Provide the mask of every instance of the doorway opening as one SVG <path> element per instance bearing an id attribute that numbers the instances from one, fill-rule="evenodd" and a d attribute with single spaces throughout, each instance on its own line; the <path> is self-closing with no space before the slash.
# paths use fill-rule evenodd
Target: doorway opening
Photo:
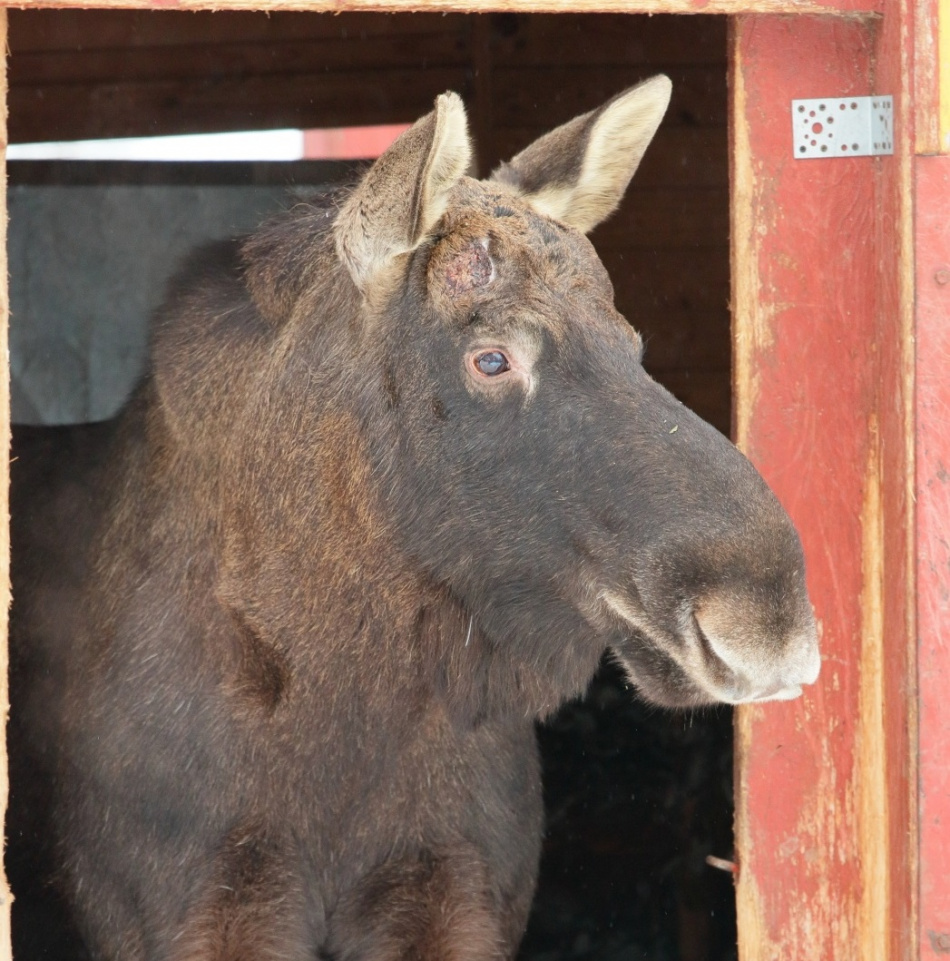
<path id="1" fill-rule="evenodd" d="M 725 19 L 710 16 L 257 14 L 53 10 L 10 12 L 10 143 L 258 129 L 301 129 L 409 123 L 429 110 L 436 94 L 454 88 L 466 101 L 483 176 L 543 132 L 658 71 L 670 74 L 675 88 L 670 110 L 618 213 L 591 235 L 614 283 L 618 308 L 645 337 L 647 370 L 708 422 L 728 434 L 731 418 L 726 52 Z M 732 725 L 728 709 L 673 715 L 639 704 L 617 669 L 605 662 L 585 700 L 570 704 L 540 729 L 548 822 L 538 895 L 521 954 L 522 961 L 729 961 L 736 956 L 732 877 L 709 866 L 707 857 L 732 858 Z M 143 369 L 148 320 L 173 264 L 197 243 L 246 230 L 285 202 L 289 189 L 316 189 L 352 175 L 347 163 L 146 164 L 10 162 L 13 421 L 63 423 L 113 416 Z M 19 959 L 76 957 L 74 949 L 34 937 L 52 930 L 13 866 L 15 950 Z"/>

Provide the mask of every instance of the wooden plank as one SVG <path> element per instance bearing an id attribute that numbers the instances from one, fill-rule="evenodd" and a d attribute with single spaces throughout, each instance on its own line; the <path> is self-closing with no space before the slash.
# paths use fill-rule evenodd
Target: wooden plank
<path id="1" fill-rule="evenodd" d="M 668 125 L 660 128 L 635 175 L 634 185 L 641 190 L 650 187 L 706 188 L 721 187 L 728 183 L 728 137 L 726 127 L 697 127 Z M 493 140 L 493 154 L 485 169 L 492 169 L 501 159 L 509 159 L 549 128 L 534 129 L 524 128 L 496 130 Z"/>
<path id="2" fill-rule="evenodd" d="M 647 368 L 654 372 L 670 370 L 709 371 L 721 371 L 724 393 L 728 397 L 731 389 L 730 366 L 731 361 L 729 313 L 725 308 L 716 313 L 691 312 L 687 314 L 669 310 L 643 311 L 623 310 L 622 296 L 618 294 L 618 307 L 644 338 L 646 348 L 644 362 Z M 727 422 L 724 432 L 730 432 Z"/>
<path id="3" fill-rule="evenodd" d="M 45 85 L 10 89 L 10 142 L 20 143 L 41 140 L 132 136 L 152 134 L 258 129 L 383 124 L 413 121 L 431 109 L 435 96 L 451 88 L 468 100 L 471 96 L 471 77 L 469 69 L 439 67 L 428 70 L 409 69 L 377 70 L 367 83 L 365 75 L 354 77 L 346 73 L 208 78 L 188 84 L 169 82 L 74 85 Z"/>
<path id="4" fill-rule="evenodd" d="M 621 249 L 599 252 L 614 282 L 616 307 L 645 338 L 645 361 L 651 370 L 684 369 L 728 371 L 731 361 L 728 266 L 728 247 L 705 250 L 701 256 L 689 250 Z"/>
<path id="5" fill-rule="evenodd" d="M 938 43 L 938 57 L 939 67 L 937 76 L 939 109 L 938 118 L 938 149 L 940 153 L 950 153 L 950 0 L 938 0 L 938 27 L 937 31 Z"/>
<path id="6" fill-rule="evenodd" d="M 154 81 L 158 82 L 187 81 L 209 77 L 288 75 L 302 75 L 343 71 L 351 74 L 379 69 L 407 68 L 423 71 L 436 67 L 469 65 L 472 56 L 468 36 L 447 32 L 418 35 L 376 36 L 346 40 L 340 38 L 294 42 L 270 41 L 199 45 L 170 45 L 47 52 L 19 53 L 13 43 L 9 82 L 12 89 L 33 86 Z"/>
<path id="7" fill-rule="evenodd" d="M 950 404 L 950 380 L 947 376 L 947 359 L 950 354 L 950 224 L 947 213 L 950 202 L 950 157 L 925 157 L 916 161 L 917 322 L 916 326 L 917 418 L 916 518 L 919 661 L 920 905 L 920 958 L 937 959 L 950 955 L 950 780 L 950 704 L 947 697 L 947 680 L 950 676 L 950 643 L 946 631 L 950 620 L 950 437 L 947 427 Z"/>
<path id="8" fill-rule="evenodd" d="M 171 10 L 45 9 L 17 9 L 10 11 L 10 44 L 14 53 L 141 48 L 169 46 L 204 46 L 247 43 L 315 42 L 353 39 L 364 40 L 449 34 L 461 35 L 469 31 L 471 18 L 463 15 L 413 13 L 397 17 L 387 14 L 355 12 L 316 17 L 309 13 L 234 11 L 223 17 L 214 12 L 180 12 Z"/>
<path id="9" fill-rule="evenodd" d="M 596 108 L 620 91 L 658 72 L 666 72 L 673 81 L 673 93 L 664 126 L 680 124 L 701 127 L 722 127 L 726 124 L 725 65 L 705 65 L 686 67 L 673 64 L 655 64 L 645 67 L 635 61 L 625 67 L 605 66 L 595 59 L 585 67 L 497 68 L 493 80 L 497 127 L 520 127 L 529 116 L 533 127 L 545 130 L 578 114 Z"/>
<path id="10" fill-rule="evenodd" d="M 695 314 L 674 324 L 669 314 L 655 320 L 641 321 L 638 327 L 646 342 L 645 366 L 653 373 L 673 370 L 688 371 L 696 374 L 715 371 L 722 384 L 722 395 L 730 402 L 721 408 L 729 415 L 719 428 L 727 435 L 731 433 L 731 353 L 729 349 L 730 324 L 728 310 L 713 314 Z"/>
<path id="11" fill-rule="evenodd" d="M 614 283 L 618 298 L 618 307 L 623 302 L 625 315 L 636 327 L 649 322 L 655 329 L 665 323 L 672 328 L 696 314 L 707 318 L 728 311 L 730 298 L 728 241 L 724 236 L 722 246 L 698 252 L 689 248 L 664 250 L 651 247 L 597 249 Z M 731 343 L 727 332 L 726 357 L 731 354 Z"/>
<path id="12" fill-rule="evenodd" d="M 625 66 L 631 64 L 654 66 L 680 65 L 693 67 L 703 64 L 726 64 L 726 21 L 719 17 L 675 18 L 664 14 L 648 18 L 611 14 L 568 17 L 544 14 L 529 16 L 508 14 L 492 16 L 492 38 L 495 62 L 499 67 L 586 66 L 595 61 L 606 65 Z"/>
<path id="13" fill-rule="evenodd" d="M 889 470 L 880 404 L 902 402 L 879 394 L 881 324 L 893 323 L 894 301 L 877 301 L 886 290 L 879 277 L 899 270 L 882 238 L 900 227 L 884 215 L 879 233 L 874 216 L 890 160 L 794 161 L 787 113 L 778 106 L 798 97 L 871 93 L 874 30 L 850 19 L 738 17 L 733 35 L 733 282 L 738 440 L 767 477 L 800 528 L 809 567 L 809 586 L 822 632 L 823 673 L 819 683 L 797 702 L 739 709 L 737 725 L 737 840 L 741 868 L 737 888 L 741 958 L 745 961 L 832 958 L 841 961 L 909 957 L 893 948 L 907 902 L 903 883 L 907 829 L 907 698 L 894 695 L 909 685 L 905 623 L 886 634 L 885 586 L 890 566 L 883 546 L 896 521 L 888 512 Z"/>
<path id="14" fill-rule="evenodd" d="M 242 10 L 336 12 L 349 11 L 405 13 L 420 11 L 498 13 L 563 13 L 730 14 L 757 13 L 780 14 L 836 13 L 882 13 L 884 0 L 98 0 L 97 6 L 104 9 Z M 17 7 L 32 9 L 83 8 L 89 0 L 17 0 Z"/>
<path id="15" fill-rule="evenodd" d="M 913 30 L 914 114 L 917 154 L 950 154 L 950 0 L 916 0 L 913 7 Z"/>
<path id="16" fill-rule="evenodd" d="M 732 401 L 729 380 L 729 368 L 714 370 L 686 369 L 654 370 L 648 364 L 647 369 L 652 375 L 682 402 L 709 423 L 728 436 L 730 428 Z"/>
<path id="17" fill-rule="evenodd" d="M 474 79 L 474 103 L 469 118 L 471 135 L 473 139 L 475 176 L 485 175 L 495 164 L 493 153 L 495 135 L 494 99 L 492 93 L 492 81 L 494 69 L 493 46 L 491 42 L 489 17 L 476 17 L 473 31 L 472 60 Z"/>
<path id="18" fill-rule="evenodd" d="M 472 73 L 466 61 L 453 67 L 431 65 L 425 70 L 408 68 L 396 74 L 383 60 L 364 70 L 294 74 L 244 73 L 244 65 L 234 72 L 215 72 L 221 60 L 215 57 L 205 69 L 193 63 L 193 80 L 163 78 L 139 82 L 39 83 L 11 83 L 12 142 L 26 142 L 38 139 L 80 139 L 109 135 L 123 136 L 169 132 L 186 128 L 187 113 L 179 110 L 182 99 L 215 97 L 202 112 L 207 129 L 239 129 L 247 127 L 243 109 L 246 97 L 259 115 L 271 100 L 275 118 L 299 117 L 302 126 L 341 125 L 388 122 L 385 110 L 388 77 L 403 83 L 397 104 L 403 115 L 394 119 L 409 121 L 429 109 L 437 80 L 453 86 L 465 96 L 473 94 Z M 637 175 L 636 185 L 695 186 L 723 185 L 727 178 L 727 141 L 725 127 L 676 125 L 672 122 L 660 130 Z M 518 152 L 551 125 L 535 128 L 495 129 L 491 138 L 492 158 L 486 169 Z M 261 127 L 274 127 L 282 121 L 257 118 Z M 420 113 L 410 114 L 411 104 L 420 107 Z M 340 95 L 345 88 L 349 100 L 340 102 Z M 562 111 L 556 123 L 572 115 Z M 236 97 L 236 86 L 241 84 L 241 97 Z M 365 114 L 367 103 L 376 105 Z"/>
<path id="19" fill-rule="evenodd" d="M 729 158 L 728 153 L 728 133 L 726 128 L 701 128 L 669 126 L 657 134 L 635 175 L 635 184 L 639 190 L 650 187 L 719 188 L 728 183 Z"/>
<path id="20" fill-rule="evenodd" d="M 913 32 L 915 48 L 914 56 L 916 153 L 929 154 L 940 152 L 940 96 L 938 51 L 940 38 L 938 27 L 938 7 L 941 0 L 916 0 Z"/>
<path id="21" fill-rule="evenodd" d="M 677 248 L 694 249 L 699 257 L 706 248 L 721 248 L 729 236 L 729 211 L 728 190 L 726 186 L 707 188 L 641 188 L 633 183 L 617 214 L 593 231 L 591 238 L 599 250 L 638 248 L 654 249 Z"/>
<path id="22" fill-rule="evenodd" d="M 913 67 L 913 31 L 916 0 L 892 0 L 889 12 L 874 31 L 874 92 L 891 93 L 894 98 L 894 156 L 878 163 L 875 301 L 877 309 L 877 417 L 879 426 L 880 502 L 881 507 L 878 570 L 884 665 L 880 683 L 880 723 L 882 728 L 879 789 L 886 798 L 887 822 L 879 832 L 887 855 L 885 863 L 868 862 L 868 875 L 886 875 L 886 889 L 876 880 L 877 903 L 868 904 L 867 913 L 878 912 L 875 952 L 884 959 L 918 958 L 918 825 L 916 619 L 914 492 L 915 432 L 914 337 L 914 251 L 912 163 L 917 121 L 923 106 L 915 98 Z"/>
<path id="23" fill-rule="evenodd" d="M 9 358 L 8 353 L 9 305 L 8 263 L 5 229 L 0 242 L 0 718 L 6 719 L 9 715 L 8 667 L 8 615 L 11 599 L 10 574 L 9 494 L 10 396 Z M 12 961 L 10 914 L 12 895 L 2 865 L 0 865 L 0 961 Z M 6 106 L 0 109 L 0 182 L 4 186 L 0 193 L 0 223 L 7 224 L 6 183 Z M 5 818 L 9 790 L 8 759 L 4 740 L 0 753 L 0 813 Z M 7 37 L 7 12 L 0 9 L 0 49 L 5 48 Z M 0 68 L 0 96 L 5 106 L 7 86 L 6 57 Z"/>

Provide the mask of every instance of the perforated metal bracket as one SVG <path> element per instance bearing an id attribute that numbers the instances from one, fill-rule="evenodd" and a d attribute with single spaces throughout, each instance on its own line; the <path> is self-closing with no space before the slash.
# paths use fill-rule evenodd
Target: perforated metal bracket
<path id="1" fill-rule="evenodd" d="M 893 154 L 893 98 L 889 96 L 800 99 L 792 100 L 793 142 L 794 156 L 799 159 L 885 155 Z"/>

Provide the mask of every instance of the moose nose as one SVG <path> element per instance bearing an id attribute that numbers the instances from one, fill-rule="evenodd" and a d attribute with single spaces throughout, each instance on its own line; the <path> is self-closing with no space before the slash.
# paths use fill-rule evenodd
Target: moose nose
<path id="1" fill-rule="evenodd" d="M 694 613 L 695 622 L 707 653 L 720 667 L 727 669 L 728 689 L 722 692 L 723 698 L 736 703 L 788 700 L 801 696 L 802 686 L 814 683 L 818 678 L 821 663 L 816 629 L 810 609 L 804 607 L 787 627 L 777 624 L 756 627 L 754 618 L 736 618 L 736 611 L 728 604 L 709 604 Z"/>

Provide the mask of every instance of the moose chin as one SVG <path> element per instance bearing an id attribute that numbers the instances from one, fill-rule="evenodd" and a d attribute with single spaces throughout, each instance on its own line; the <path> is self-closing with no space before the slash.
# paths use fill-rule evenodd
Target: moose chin
<path id="1" fill-rule="evenodd" d="M 45 803 L 28 804 L 14 780 L 14 802 L 35 833 L 52 838 L 50 869 L 92 957 L 106 961 L 486 961 L 514 956 L 535 887 L 542 827 L 540 775 L 533 723 L 585 689 L 605 651 L 613 652 L 642 698 L 670 707 L 790 699 L 818 676 L 819 656 L 799 537 L 775 497 L 742 454 L 644 373 L 640 336 L 615 309 L 610 279 L 585 235 L 616 208 L 667 108 L 671 83 L 659 75 L 542 137 L 484 181 L 469 178 L 471 151 L 463 103 L 448 92 L 349 188 L 297 204 L 250 235 L 197 253 L 174 281 L 153 325 L 150 371 L 117 421 L 19 437 L 14 474 L 14 770 L 43 775 Z"/>

